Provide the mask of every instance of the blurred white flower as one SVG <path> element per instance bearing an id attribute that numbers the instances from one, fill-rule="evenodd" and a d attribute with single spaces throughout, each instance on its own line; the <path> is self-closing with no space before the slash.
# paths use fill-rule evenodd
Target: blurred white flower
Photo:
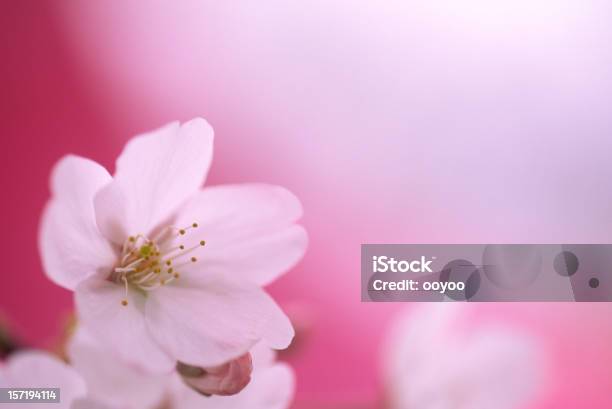
<path id="1" fill-rule="evenodd" d="M 175 122 L 155 131 L 132 139 L 118 158 L 113 178 L 101 165 L 83 158 L 68 155 L 56 165 L 51 178 L 52 197 L 42 217 L 39 245 L 46 274 L 57 284 L 74 291 L 79 320 L 98 339 L 119 356 L 152 372 L 169 373 L 178 361 L 201 367 L 221 365 L 244 354 L 260 341 L 273 348 L 282 349 L 288 346 L 294 334 L 290 321 L 262 288 L 296 263 L 305 251 L 307 239 L 304 229 L 295 223 L 303 213 L 297 197 L 281 187 L 257 184 L 217 186 L 200 190 L 208 171 L 212 155 L 213 131 L 205 120 L 198 118 L 181 125 Z"/>
<path id="2" fill-rule="evenodd" d="M 86 384 L 76 371 L 56 357 L 42 351 L 22 351 L 9 356 L 8 360 L 4 363 L 0 362 L 0 388 L 60 388 L 60 403 L 19 403 L 14 406 L 22 409 L 35 409 L 48 406 L 58 409 L 74 409 L 73 403 L 86 395 Z"/>
<path id="3" fill-rule="evenodd" d="M 542 384 L 543 368 L 543 352 L 536 339 L 528 334 L 500 324 L 466 327 L 467 309 L 475 306 L 464 303 L 437 303 L 424 306 L 406 312 L 391 329 L 385 351 L 384 372 L 390 408 L 398 409 L 517 409 L 534 399 Z"/>

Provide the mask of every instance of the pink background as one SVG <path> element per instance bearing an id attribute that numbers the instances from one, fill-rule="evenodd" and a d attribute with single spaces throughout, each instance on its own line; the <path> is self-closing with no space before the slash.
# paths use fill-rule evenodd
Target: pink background
<path id="1" fill-rule="evenodd" d="M 380 399 L 379 347 L 383 332 L 401 305 L 363 304 L 359 301 L 359 243 L 371 242 L 612 242 L 611 213 L 612 83 L 611 8 L 605 1 L 443 1 L 412 2 L 318 1 L 289 5 L 280 1 L 221 4 L 217 2 L 77 2 L 4 1 L 0 6 L 1 153 L 3 281 L 0 285 L 0 311 L 23 340 L 34 345 L 49 345 L 72 307 L 71 294 L 52 285 L 42 274 L 36 241 L 39 216 L 48 194 L 48 173 L 55 161 L 68 152 L 87 156 L 112 169 L 115 158 L 129 137 L 172 120 L 204 115 L 216 130 L 215 155 L 209 183 L 260 181 L 285 185 L 302 199 L 311 245 L 302 263 L 270 288 L 275 297 L 307 327 L 289 358 L 298 374 L 297 407 L 371 404 Z M 612 408 L 612 341 L 611 306 L 604 304 L 474 305 L 474 320 L 509 320 L 543 338 L 553 359 L 553 379 L 535 408 Z"/>

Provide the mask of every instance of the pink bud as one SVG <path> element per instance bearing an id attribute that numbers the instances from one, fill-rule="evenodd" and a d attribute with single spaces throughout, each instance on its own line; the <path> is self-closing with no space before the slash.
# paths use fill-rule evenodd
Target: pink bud
<path id="1" fill-rule="evenodd" d="M 214 367 L 203 368 L 188 365 L 181 362 L 177 363 L 177 370 L 187 384 L 197 391 L 205 395 L 233 395 L 239 392 L 248 385 L 252 371 L 252 359 L 250 353 L 246 353 L 240 357 L 221 365 Z"/>

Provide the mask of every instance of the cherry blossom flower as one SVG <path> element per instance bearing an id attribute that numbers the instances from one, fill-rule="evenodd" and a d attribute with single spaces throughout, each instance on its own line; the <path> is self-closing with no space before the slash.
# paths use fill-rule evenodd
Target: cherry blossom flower
<path id="1" fill-rule="evenodd" d="M 23 351 L 11 355 L 5 363 L 0 363 L 0 388 L 60 388 L 60 402 L 51 404 L 55 409 L 74 409 L 75 402 L 86 396 L 86 384 L 76 371 L 57 358 L 47 353 L 39 351 Z M 20 403 L 15 406 L 25 409 L 32 409 L 39 408 L 45 405 L 38 403 Z"/>
<path id="2" fill-rule="evenodd" d="M 469 331 L 462 329 L 461 321 L 465 320 L 466 310 L 471 305 L 458 303 L 437 303 L 409 312 L 399 320 L 390 332 L 386 350 L 385 365 L 386 384 L 388 388 L 391 409 L 491 409 L 513 409 L 523 407 L 534 398 L 543 376 L 542 351 L 537 341 L 527 333 L 498 324 L 474 328 Z"/>
<path id="3" fill-rule="evenodd" d="M 55 166 L 51 179 L 52 197 L 43 215 L 38 243 L 46 273 L 55 283 L 74 291 L 79 321 L 97 338 L 123 359 L 152 372 L 170 372 L 178 361 L 198 367 L 214 367 L 241 356 L 260 341 L 275 349 L 287 348 L 294 334 L 290 321 L 262 288 L 294 265 L 304 253 L 308 241 L 304 229 L 296 223 L 303 211 L 296 197 L 282 187 L 260 184 L 224 185 L 201 189 L 212 157 L 213 130 L 204 119 L 195 119 L 182 125 L 174 123 L 131 140 L 118 159 L 114 177 L 94 161 L 69 155 Z"/>
<path id="4" fill-rule="evenodd" d="M 77 371 L 84 377 L 88 387 L 88 394 L 86 398 L 94 407 L 113 409 L 285 409 L 289 406 L 294 390 L 294 376 L 292 370 L 285 364 L 275 362 L 274 352 L 261 344 L 257 344 L 252 350 L 253 380 L 240 393 L 230 396 L 209 396 L 198 391 L 189 380 L 198 377 L 188 378 L 182 377 L 177 373 L 159 375 L 143 372 L 116 359 L 108 359 L 108 351 L 85 331 L 79 330 L 70 343 L 68 351 L 72 363 Z"/>

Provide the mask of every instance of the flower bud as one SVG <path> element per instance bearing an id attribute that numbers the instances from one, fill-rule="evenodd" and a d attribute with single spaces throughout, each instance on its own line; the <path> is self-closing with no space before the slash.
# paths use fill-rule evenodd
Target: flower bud
<path id="1" fill-rule="evenodd" d="M 183 379 L 185 383 L 198 392 L 207 396 L 214 395 L 232 395 L 236 394 L 246 387 L 250 381 L 252 370 L 252 359 L 249 352 L 235 359 L 219 366 L 203 368 L 189 365 L 178 361 L 176 369 Z"/>

